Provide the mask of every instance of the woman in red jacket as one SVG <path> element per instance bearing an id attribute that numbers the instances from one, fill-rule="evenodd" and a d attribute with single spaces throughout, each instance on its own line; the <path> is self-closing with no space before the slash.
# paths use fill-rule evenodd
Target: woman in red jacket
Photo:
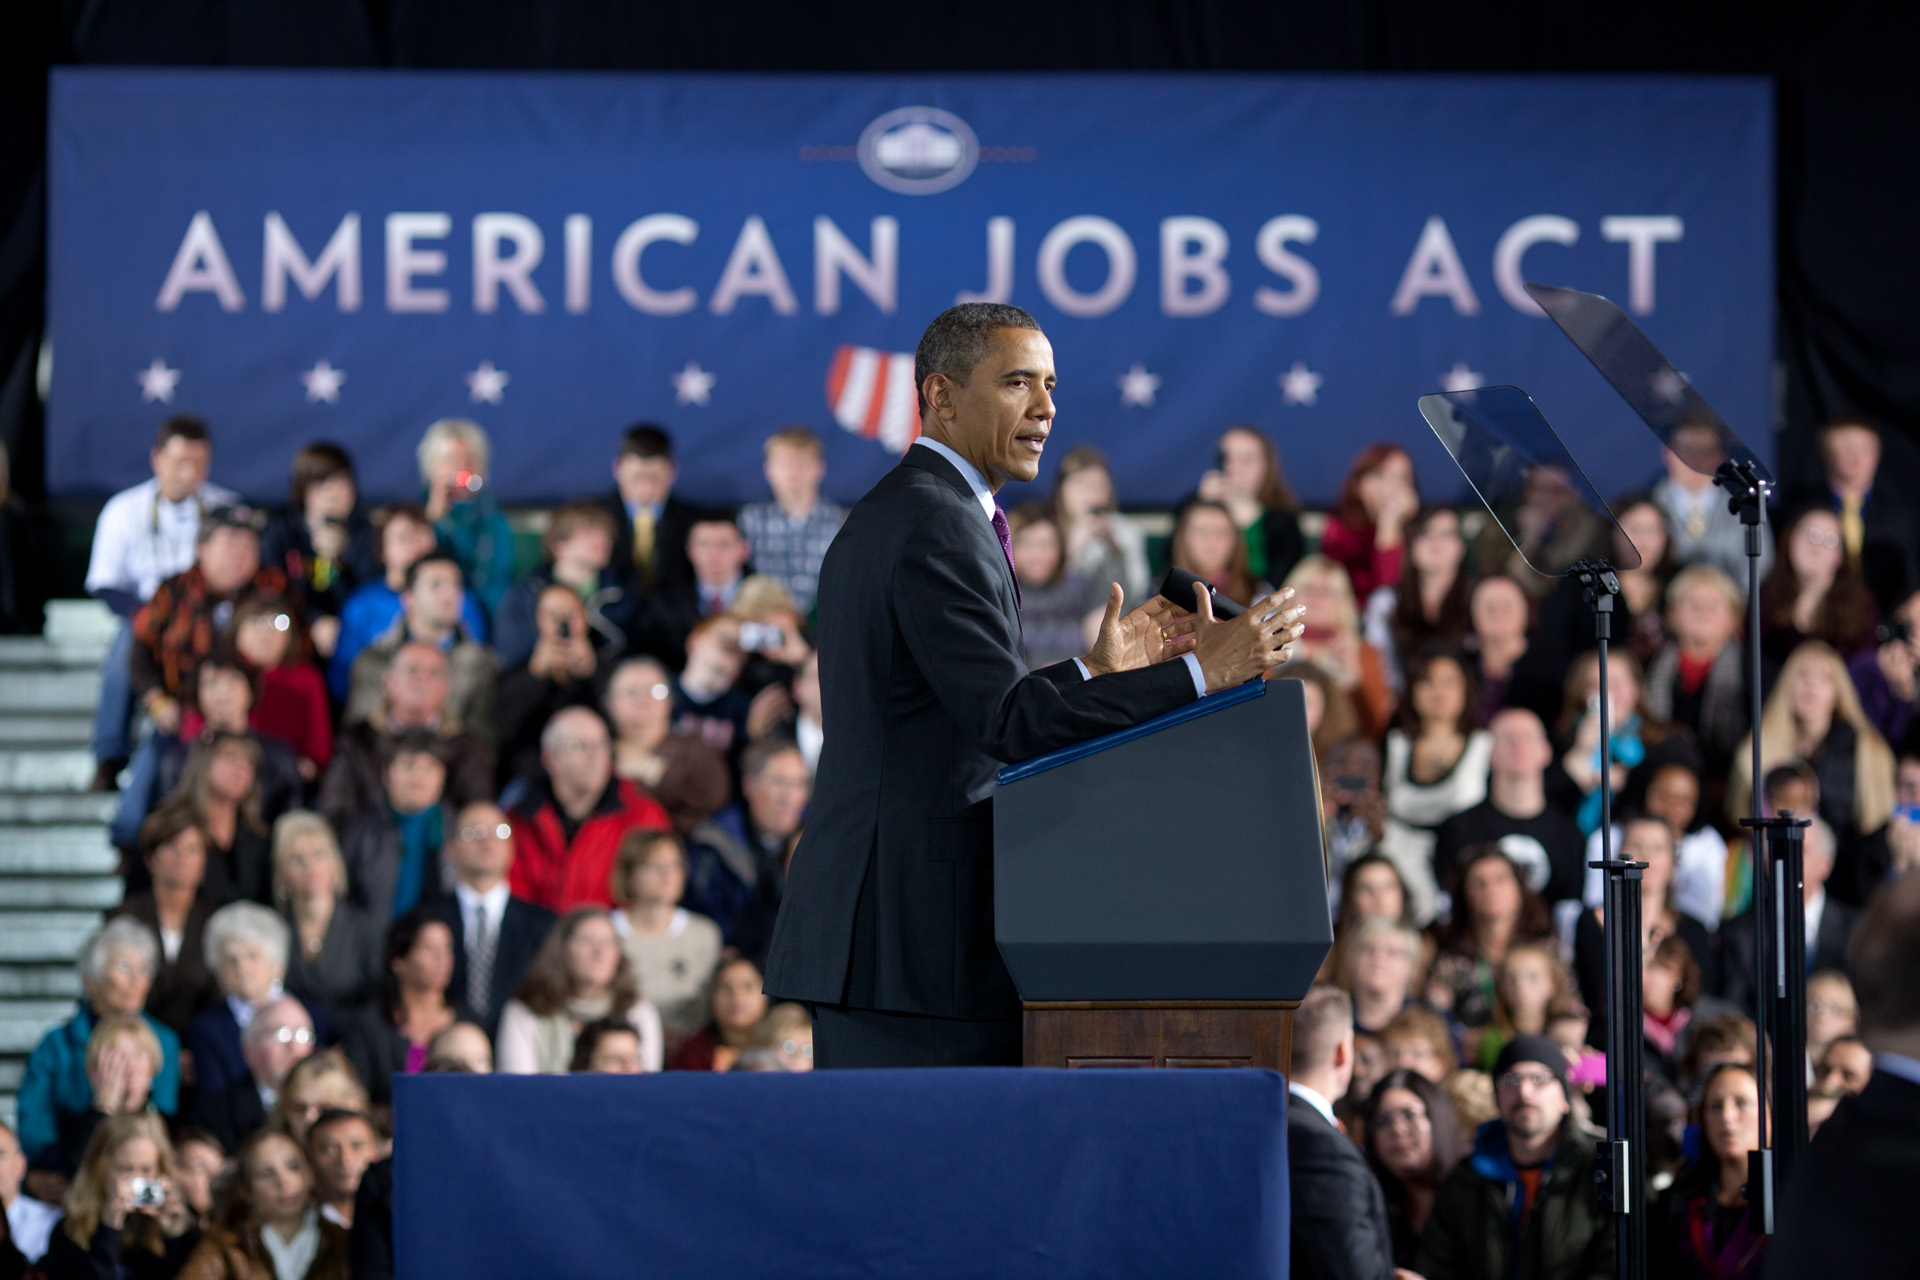
<path id="1" fill-rule="evenodd" d="M 1395 585 L 1400 578 L 1404 527 L 1420 509 L 1411 459 L 1401 445 L 1379 442 L 1364 449 L 1353 461 L 1337 504 L 1327 520 L 1321 541 L 1321 552 L 1347 569 L 1357 599 L 1364 603 L 1377 587 Z"/>
<path id="2" fill-rule="evenodd" d="M 229 644 L 244 662 L 259 675 L 260 692 L 248 721 L 256 731 L 284 741 L 298 753 L 301 776 L 311 782 L 327 767 L 333 748 L 331 709 L 324 679 L 312 662 L 304 625 L 293 602 L 281 595 L 249 595 L 236 606 L 227 634 Z"/>

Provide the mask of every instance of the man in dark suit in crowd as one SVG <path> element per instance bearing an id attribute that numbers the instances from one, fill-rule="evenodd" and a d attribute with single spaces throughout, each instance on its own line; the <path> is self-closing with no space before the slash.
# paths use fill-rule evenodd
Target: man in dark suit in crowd
<path id="1" fill-rule="evenodd" d="M 1332 1106 L 1346 1094 L 1354 1067 L 1354 1024 L 1351 997 L 1336 987 L 1316 987 L 1302 1002 L 1294 1017 L 1287 1124 L 1291 1219 L 1291 1274 L 1295 1280 L 1391 1280 L 1394 1274 L 1391 1234 L 1383 1192 L 1356 1143 L 1341 1128 Z"/>
<path id="2" fill-rule="evenodd" d="M 445 833 L 446 856 L 457 878 L 453 890 L 440 895 L 429 905 L 451 930 L 456 944 L 451 992 L 464 996 L 490 1037 L 496 1033 L 502 1006 L 516 991 L 533 958 L 557 921 L 551 910 L 511 895 L 507 882 L 516 851 L 508 816 L 491 802 L 477 802 L 459 809 L 453 828 Z"/>
<path id="3" fill-rule="evenodd" d="M 1828 824 L 1815 816 L 1803 835 L 1803 896 L 1806 926 L 1806 973 L 1830 969 L 1849 974 L 1849 942 L 1860 910 L 1833 899 L 1825 890 L 1834 866 L 1835 835 Z M 1725 923 L 1719 933 L 1716 963 L 1718 995 L 1749 1012 L 1754 1007 L 1755 925 L 1751 907 Z"/>
<path id="4" fill-rule="evenodd" d="M 1852 961 L 1861 1036 L 1875 1052 L 1873 1074 L 1859 1096 L 1844 1098 L 1790 1174 L 1765 1270 L 1767 1278 L 1914 1275 L 1916 1251 L 1912 1221 L 1915 1188 L 1920 1186 L 1920 875 L 1909 874 L 1885 885 L 1869 905 L 1852 942 Z"/>
<path id="5" fill-rule="evenodd" d="M 663 427 L 643 421 L 625 430 L 612 469 L 616 487 L 606 504 L 614 518 L 615 542 L 607 573 L 639 604 L 636 625 L 645 627 L 645 603 L 661 592 L 676 593 L 692 588 L 693 570 L 685 548 L 698 510 L 672 494 L 677 471 L 671 438 Z"/>
<path id="6" fill-rule="evenodd" d="M 262 1006 L 242 1034 L 242 1051 L 248 1071 L 222 1090 L 201 1092 L 196 1100 L 194 1122 L 217 1137 L 229 1152 L 235 1151 L 252 1132 L 265 1125 L 274 1108 L 282 1085 L 293 1066 L 312 1053 L 317 1044 L 312 1021 L 301 1002 L 287 995 Z"/>
<path id="7" fill-rule="evenodd" d="M 1214 690 L 1250 680 L 1285 658 L 1295 619 L 1278 593 L 1232 621 L 1186 616 L 1161 599 L 1123 617 L 1117 584 L 1089 655 L 1029 673 L 1021 657 L 1019 603 L 1008 525 L 993 495 L 1007 480 L 1032 481 L 1054 416 L 1052 350 L 1033 318 L 1015 307 L 977 303 L 951 308 L 929 325 L 915 357 L 923 436 L 853 510 L 823 563 L 819 600 L 821 677 L 825 722 L 833 725 L 771 947 L 765 986 L 770 995 L 812 1004 L 818 1067 L 1016 1064 L 1022 1059 L 1018 999 L 993 937 L 991 799 L 997 767 L 1136 724 Z"/>
<path id="8" fill-rule="evenodd" d="M 1891 613 L 1920 582 L 1920 563 L 1916 563 L 1916 550 L 1920 548 L 1920 521 L 1900 494 L 1911 489 L 1886 467 L 1881 430 L 1862 418 L 1842 418 L 1823 425 L 1817 436 L 1823 483 L 1800 497 L 1799 502 L 1833 511 L 1840 519 L 1842 539 L 1849 563 L 1862 573 L 1884 616 Z"/>

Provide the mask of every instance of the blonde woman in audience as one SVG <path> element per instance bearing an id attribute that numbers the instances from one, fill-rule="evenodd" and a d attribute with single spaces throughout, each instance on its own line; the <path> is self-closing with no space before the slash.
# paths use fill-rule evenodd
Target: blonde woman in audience
<path id="1" fill-rule="evenodd" d="M 281 816 L 273 825 L 273 900 L 290 928 L 292 940 L 285 981 L 286 989 L 306 1002 L 325 1005 L 337 1020 L 372 1001 L 378 994 L 382 936 L 380 926 L 365 910 L 346 900 L 349 878 L 332 825 L 317 813 L 297 809 Z"/>
<path id="2" fill-rule="evenodd" d="M 579 1029 L 588 1022 L 620 1016 L 633 1025 L 641 1040 L 642 1063 L 647 1071 L 661 1070 L 664 1044 L 660 1015 L 654 1004 L 640 997 L 640 985 L 606 910 L 584 906 L 565 915 L 538 951 L 516 996 L 504 1005 L 496 1040 L 496 1070 L 506 1074 L 564 1074 L 569 1070 Z"/>
<path id="3" fill-rule="evenodd" d="M 64 1199 L 65 1218 L 54 1231 L 39 1267 L 47 1280 L 95 1280 L 102 1276 L 139 1280 L 172 1280 L 198 1242 L 192 1212 L 175 1179 L 174 1154 L 161 1118 L 146 1112 L 105 1118 L 94 1131 L 73 1182 Z"/>
<path id="4" fill-rule="evenodd" d="M 1354 592 L 1344 567 L 1323 555 L 1303 557 L 1281 585 L 1295 592 L 1294 605 L 1305 608 L 1304 631 L 1295 646 L 1294 657 L 1324 668 L 1354 703 L 1363 736 L 1377 738 L 1386 730 L 1393 711 L 1393 696 L 1386 679 L 1384 664 L 1377 650 L 1363 639 Z"/>
<path id="5" fill-rule="evenodd" d="M 716 971 L 708 1004 L 710 1019 L 705 1027 L 687 1040 L 671 1064 L 673 1070 L 727 1071 L 735 1064 L 742 1052 L 752 1047 L 756 1027 L 765 1015 L 769 1005 L 759 968 L 749 959 L 735 955 L 724 960 Z"/>
<path id="6" fill-rule="evenodd" d="M 1395 1015 L 1378 1034 L 1386 1059 L 1391 1069 L 1413 1071 L 1436 1083 L 1444 1082 L 1459 1066 L 1453 1034 L 1446 1020 L 1429 1009 L 1412 1005 Z"/>
<path id="7" fill-rule="evenodd" d="M 336 1047 L 316 1051 L 294 1065 L 287 1074 L 278 1096 L 270 1123 L 286 1131 L 304 1146 L 310 1128 L 319 1115 L 328 1110 L 365 1111 L 370 1108 L 370 1098 L 357 1073 L 343 1052 Z"/>
<path id="8" fill-rule="evenodd" d="M 1552 1020 L 1578 1007 L 1571 981 L 1553 943 L 1524 943 L 1511 948 L 1495 970 L 1495 1001 L 1490 1022 L 1478 1031 L 1468 1057 L 1482 1070 L 1491 1072 L 1502 1050 L 1517 1034 L 1548 1036 Z"/>
<path id="9" fill-rule="evenodd" d="M 312 1167 L 301 1145 L 284 1133 L 268 1127 L 250 1136 L 236 1153 L 234 1170 L 214 1214 L 214 1221 L 180 1273 L 180 1280 L 348 1280 L 347 1230 L 320 1215 Z"/>
<path id="10" fill-rule="evenodd" d="M 710 918 L 680 907 L 686 886 L 688 860 L 684 842 L 671 831 L 634 830 L 624 837 L 616 855 L 609 891 L 617 909 L 611 919 L 642 989 L 659 1011 L 671 1052 L 705 1023 L 708 987 L 721 956 L 722 933 Z"/>
<path id="11" fill-rule="evenodd" d="M 1345 948 L 1343 968 L 1337 983 L 1353 996 L 1355 1031 L 1378 1035 L 1413 999 L 1421 984 L 1421 945 L 1418 933 L 1396 921 L 1373 915 L 1360 920 Z"/>

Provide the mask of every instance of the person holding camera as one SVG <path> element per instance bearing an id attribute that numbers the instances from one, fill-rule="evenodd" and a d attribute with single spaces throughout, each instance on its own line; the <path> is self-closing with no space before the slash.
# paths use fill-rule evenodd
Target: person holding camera
<path id="1" fill-rule="evenodd" d="M 1877 646 L 1851 655 L 1846 664 L 1866 717 L 1889 743 L 1899 743 L 1907 736 L 1920 701 L 1920 633 L 1920 589 L 1911 592 L 1876 630 Z"/>
<path id="2" fill-rule="evenodd" d="M 340 630 L 340 615 L 348 597 L 360 584 L 380 578 L 382 570 L 375 548 L 372 524 L 359 507 L 357 483 L 351 458 L 341 446 L 329 441 L 315 441 L 299 449 L 292 462 L 288 506 L 270 515 L 261 536 L 261 563 L 283 569 L 306 615 L 315 652 L 323 659 L 332 656 Z"/>
<path id="3" fill-rule="evenodd" d="M 534 613 L 537 638 L 530 653 L 501 676 L 496 696 L 497 721 L 500 734 L 499 777 L 502 785 L 515 778 L 538 775 L 541 731 L 557 712 L 568 706 L 591 706 L 619 653 L 596 654 L 584 602 L 571 586 L 554 581 L 541 590 Z"/>
<path id="4" fill-rule="evenodd" d="M 512 531 L 493 494 L 485 489 L 491 454 L 490 439 L 476 423 L 458 419 L 441 419 L 430 426 L 418 446 L 417 457 L 424 489 L 424 508 L 440 542 L 460 564 L 470 589 L 491 619 L 513 579 L 514 551 Z"/>
<path id="5" fill-rule="evenodd" d="M 160 1116 L 142 1112 L 108 1117 L 94 1130 L 76 1177 L 64 1200 L 65 1219 L 55 1228 L 39 1266 L 46 1280 L 172 1280 L 199 1243 L 192 1210 L 176 1185 L 173 1149 Z"/>
<path id="6" fill-rule="evenodd" d="M 626 648 L 635 625 L 638 597 L 616 581 L 610 568 L 617 529 L 612 516 L 602 502 L 577 499 L 554 508 L 544 540 L 545 561 L 516 582 L 502 600 L 494 620 L 493 646 L 502 668 L 510 668 L 528 659 L 541 637 L 538 614 L 540 600 L 551 586 L 569 587 L 582 602 L 586 623 L 582 632 L 596 650 L 618 653 Z"/>

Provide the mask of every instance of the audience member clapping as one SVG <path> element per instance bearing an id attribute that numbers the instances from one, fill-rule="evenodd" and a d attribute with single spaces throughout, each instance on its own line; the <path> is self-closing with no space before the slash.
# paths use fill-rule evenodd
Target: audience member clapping
<path id="1" fill-rule="evenodd" d="M 1129 604 L 1145 601 L 1151 593 L 1144 534 L 1137 523 L 1119 511 L 1113 481 L 1104 455 L 1093 445 L 1081 445 L 1067 451 L 1060 462 L 1049 504 L 1064 540 L 1066 566 L 1095 583 L 1121 582 Z M 1299 555 L 1299 536 L 1296 524 L 1292 557 Z"/>
<path id="2" fill-rule="evenodd" d="M 515 996 L 503 1006 L 497 1037 L 497 1070 L 511 1074 L 551 1074 L 567 1072 L 574 1058 L 575 1042 L 583 1026 L 601 1019 L 618 1018 L 629 1024 L 640 1038 L 643 1069 L 656 1072 L 662 1068 L 664 1040 L 659 1010 L 639 995 L 639 983 L 606 911 L 584 906 L 565 915 L 538 952 Z"/>
<path id="3" fill-rule="evenodd" d="M 743 506 L 738 517 L 740 531 L 752 548 L 757 571 L 775 577 L 790 594 L 802 614 L 813 610 L 821 563 L 846 514 L 845 509 L 822 498 L 819 490 L 826 473 L 821 440 L 805 426 L 792 426 L 772 434 L 764 444 L 764 473 L 774 501 Z"/>
<path id="4" fill-rule="evenodd" d="M 497 1028 L 501 1007 L 518 987 L 558 918 L 550 910 L 512 895 L 508 879 L 515 859 L 514 831 L 504 812 L 489 802 L 465 805 L 457 814 L 454 827 L 446 833 L 445 856 L 454 876 L 453 887 L 430 902 L 429 909 L 449 927 L 455 945 L 453 987 L 489 1035 Z"/>
<path id="5" fill-rule="evenodd" d="M 193 1016 L 219 998 L 218 988 L 204 958 L 204 930 L 214 910 L 221 904 L 203 890 L 208 851 L 205 835 L 191 809 L 178 805 L 164 808 L 149 817 L 141 829 L 140 846 L 151 887 L 129 895 L 110 915 L 128 918 L 146 926 L 161 943 L 145 1008 L 155 1019 L 182 1036 Z"/>
<path id="6" fill-rule="evenodd" d="M 190 1024 L 184 1043 L 193 1060 L 196 1088 L 202 1093 L 218 1093 L 248 1073 L 242 1037 L 258 1011 L 282 998 L 292 936 L 285 922 L 272 909 L 250 902 L 236 902 L 220 909 L 209 920 L 205 936 L 206 960 L 216 977 L 223 999 L 197 1015 Z M 323 1037 L 330 1027 L 321 1006 L 307 1005 L 311 1024 Z"/>
<path id="7" fill-rule="evenodd" d="M 743 1051 L 752 1046 L 755 1028 L 769 1008 L 759 968 L 751 960 L 737 956 L 724 960 L 715 973 L 708 1002 L 708 1024 L 685 1041 L 669 1066 L 674 1070 L 727 1071 Z"/>
<path id="8" fill-rule="evenodd" d="M 1268 581 L 1252 574 L 1245 540 L 1241 536 L 1227 507 L 1218 502 L 1200 499 L 1187 503 L 1179 513 L 1167 550 L 1171 567 L 1192 573 L 1223 597 L 1245 607 L 1269 590 Z M 1191 608 L 1191 602 L 1180 601 L 1181 608 Z"/>
<path id="9" fill-rule="evenodd" d="M 344 449 L 330 441 L 315 441 L 299 449 L 292 461 L 288 505 L 268 518 L 262 534 L 261 563 L 282 570 L 310 626 L 314 649 L 323 660 L 335 652 L 341 628 L 340 616 L 350 595 L 361 585 L 381 575 L 373 527 L 359 506 L 358 484 L 351 459 Z"/>
<path id="10" fill-rule="evenodd" d="M 277 1276 L 283 1271 L 302 1280 L 346 1280 L 348 1273 L 346 1229 L 320 1215 L 312 1167 L 302 1147 L 286 1134 L 268 1128 L 257 1133 L 235 1152 L 233 1174 L 224 1187 L 211 1224 L 181 1272 L 182 1280 L 259 1280 L 263 1266 Z"/>
<path id="11" fill-rule="evenodd" d="M 215 1135 L 228 1149 L 236 1149 L 255 1131 L 265 1125 L 292 1066 L 315 1051 L 316 1040 L 312 1022 L 302 1003 L 290 996 L 270 1001 L 257 1012 L 241 1035 L 246 1072 L 221 1091 L 198 1090 L 194 1114 L 195 1123 Z"/>
<path id="12" fill-rule="evenodd" d="M 328 1110 L 317 1117 L 310 1129 L 305 1145 L 315 1176 L 315 1196 L 322 1218 L 344 1229 L 351 1229 L 356 1194 L 367 1168 L 383 1155 L 381 1138 L 370 1118 L 362 1112 L 350 1110 Z"/>
<path id="13" fill-rule="evenodd" d="M 95 1280 L 99 1277 L 125 1275 L 131 1280 L 165 1280 L 178 1274 L 199 1240 L 193 1213 L 176 1183 L 173 1151 L 161 1118 L 147 1112 L 108 1117 L 95 1129 L 73 1183 L 63 1202 L 65 1216 L 53 1232 L 39 1268 L 48 1280 Z"/>
<path id="14" fill-rule="evenodd" d="M 287 990 L 301 999 L 326 1007 L 336 1023 L 350 1012 L 371 1002 L 378 993 L 382 935 L 381 923 L 361 907 L 347 900 L 349 886 L 345 860 L 331 826 L 315 812 L 295 811 L 281 816 L 273 830 L 273 901 L 287 923 L 292 940 L 286 982 Z"/>
<path id="15" fill-rule="evenodd" d="M 1818 639 L 1847 657 L 1872 646 L 1878 614 L 1873 598 L 1857 568 L 1849 562 L 1838 518 L 1832 511 L 1816 507 L 1803 510 L 1779 523 L 1783 551 L 1760 586 L 1762 655 L 1775 667 L 1805 640 Z"/>
<path id="16" fill-rule="evenodd" d="M 333 1110 L 365 1112 L 370 1104 L 369 1096 L 354 1069 L 338 1047 L 319 1050 L 299 1059 L 287 1073 L 276 1100 L 270 1123 L 290 1134 L 298 1142 L 306 1144 L 312 1126 L 321 1115 Z"/>
<path id="17" fill-rule="evenodd" d="M 1439 936 L 1439 948 L 1429 978 L 1426 1001 L 1470 1028 L 1486 1025 L 1492 1014 L 1493 970 L 1514 943 L 1548 940 L 1553 932 L 1547 905 L 1527 884 L 1519 867 L 1497 846 L 1484 845 L 1468 852 L 1458 866 L 1448 888 L 1452 906 L 1450 920 Z"/>
<path id="18" fill-rule="evenodd" d="M 385 671 L 403 645 L 410 642 L 427 644 L 448 654 L 450 686 L 446 712 L 489 742 L 495 735 L 494 696 L 499 667 L 495 658 L 467 629 L 461 617 L 464 592 L 461 565 L 452 557 L 434 551 L 414 561 L 406 572 L 400 618 L 368 644 L 353 661 L 351 686 L 343 718 L 350 722 L 370 718 L 385 700 Z"/>
<path id="19" fill-rule="evenodd" d="M 448 655 L 426 643 L 408 642 L 396 651 L 382 678 L 383 702 L 366 720 L 344 725 L 337 741 L 335 758 L 322 783 L 315 807 L 339 829 L 356 815 L 379 803 L 385 791 L 384 768 L 398 736 L 410 730 L 424 730 L 434 737 L 437 753 L 447 766 L 446 796 L 458 805 L 494 797 L 494 754 L 485 741 L 448 711 L 451 686 Z"/>
<path id="20" fill-rule="evenodd" d="M 349 694 L 352 663 L 363 649 L 393 626 L 404 612 L 403 595 L 409 570 L 417 560 L 436 551 L 437 537 L 424 509 L 416 505 L 398 504 L 382 507 L 373 517 L 382 575 L 359 586 L 342 608 L 340 634 L 328 665 L 328 687 L 336 701 L 345 702 Z M 473 595 L 463 592 L 459 618 L 472 638 L 484 641 L 490 636 L 480 607 Z"/>
<path id="21" fill-rule="evenodd" d="M 1321 552 L 1345 569 L 1355 595 L 1364 601 L 1379 587 L 1396 585 L 1401 579 L 1403 533 L 1420 506 L 1411 459 L 1402 447 L 1388 442 L 1367 446 L 1354 459 L 1322 535 Z"/>
<path id="22" fill-rule="evenodd" d="M 553 510 L 544 541 L 546 562 L 515 583 L 501 601 L 493 627 L 493 646 L 502 668 L 510 668 L 527 661 L 546 634 L 537 615 L 541 598 L 551 588 L 565 588 L 581 606 L 581 624 L 573 633 L 594 650 L 618 653 L 626 647 L 637 619 L 637 602 L 609 574 L 615 531 L 614 519 L 603 503 L 583 500 L 563 504 Z"/>
<path id="23" fill-rule="evenodd" d="M 333 751 L 332 712 L 323 678 L 308 659 L 308 641 L 294 604 L 283 597 L 258 592 L 237 604 L 226 634 L 226 645 L 257 675 L 259 693 L 248 719 L 251 727 L 292 747 L 297 753 L 301 778 L 312 783 L 329 762 Z"/>
<path id="24" fill-rule="evenodd" d="M 1257 583 L 1283 580 L 1304 552 L 1304 541 L 1297 517 L 1302 506 L 1287 483 L 1280 457 L 1271 437 L 1251 426 L 1238 425 L 1229 428 L 1219 437 L 1214 467 L 1202 476 L 1197 495 L 1201 501 L 1222 505 L 1229 512 L 1234 527 L 1240 531 L 1247 553 L 1247 571 Z"/>
<path id="25" fill-rule="evenodd" d="M 426 1065 L 428 1044 L 449 1025 L 472 1016 L 450 989 L 455 961 L 451 929 L 429 910 L 420 907 L 399 918 L 387 929 L 385 970 L 381 1000 L 373 1007 L 361 1010 L 344 1024 L 339 1045 L 376 1106 L 391 1103 L 393 1079 L 396 1075 L 417 1073 Z"/>
<path id="26" fill-rule="evenodd" d="M 340 844 L 354 898 L 378 924 L 395 920 L 436 895 L 440 888 L 440 852 L 455 812 L 445 793 L 447 771 L 430 732 L 415 729 L 396 736 L 384 769 L 384 794 L 374 806 L 350 820 L 340 834 Z"/>
<path id="27" fill-rule="evenodd" d="M 1402 1269 L 1413 1268 L 1420 1234 L 1430 1216 L 1440 1185 L 1467 1152 L 1467 1143 L 1446 1093 L 1428 1078 L 1412 1071 L 1397 1068 L 1373 1085 L 1360 1107 L 1366 1157 L 1384 1193 L 1392 1236 L 1394 1265 Z"/>
<path id="28" fill-rule="evenodd" d="M 441 419 L 429 427 L 416 450 L 424 492 L 424 508 L 441 544 L 457 561 L 487 617 L 492 618 L 513 579 L 514 551 L 512 530 L 492 493 L 485 488 L 491 460 L 490 439 L 478 425 L 461 419 Z"/>
<path id="29" fill-rule="evenodd" d="M 499 737 L 500 780 L 533 777 L 539 768 L 541 732 L 556 713 L 569 706 L 592 707 L 596 702 L 603 661 L 592 644 L 586 610 L 579 595 L 567 585 L 549 584 L 540 589 L 532 620 L 538 636 L 526 658 L 506 670 L 499 680 L 496 709 Z"/>
<path id="30" fill-rule="evenodd" d="M 1458 513 L 1450 507 L 1426 507 L 1407 524 L 1405 531 L 1406 552 L 1397 582 L 1380 585 L 1364 600 L 1364 636 L 1381 654 L 1390 686 L 1398 693 L 1405 688 L 1403 660 L 1428 647 L 1457 651 L 1464 649 L 1470 628 L 1468 575 L 1465 568 L 1466 546 Z"/>
<path id="31" fill-rule="evenodd" d="M 622 838 L 609 887 L 617 910 L 611 918 L 639 983 L 661 1016 L 667 1041 L 676 1051 L 680 1042 L 702 1028 L 706 1020 L 709 985 L 721 956 L 722 936 L 718 926 L 709 918 L 680 906 L 687 885 L 688 859 L 683 841 L 672 831 L 635 830 Z"/>

